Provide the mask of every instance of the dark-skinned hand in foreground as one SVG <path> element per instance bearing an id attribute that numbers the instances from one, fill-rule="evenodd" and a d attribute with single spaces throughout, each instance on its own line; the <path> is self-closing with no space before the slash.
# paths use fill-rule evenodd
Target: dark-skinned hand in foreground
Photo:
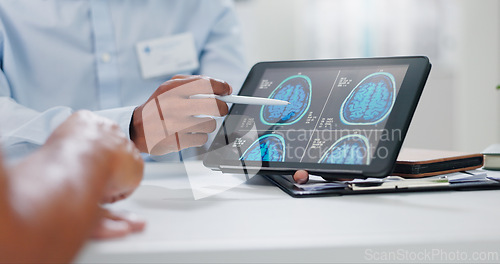
<path id="1" fill-rule="evenodd" d="M 141 181 L 143 173 L 143 162 L 138 151 L 117 125 L 110 121 L 86 111 L 82 111 L 74 114 L 58 127 L 43 146 L 38 150 L 13 167 L 5 168 L 0 161 L 0 247 L 0 262 L 45 263 L 65 263 L 70 262 L 88 237 L 104 238 L 117 237 L 144 229 L 144 221 L 130 215 L 113 213 L 100 207 L 98 203 L 111 202 L 122 199 L 130 195 Z"/>

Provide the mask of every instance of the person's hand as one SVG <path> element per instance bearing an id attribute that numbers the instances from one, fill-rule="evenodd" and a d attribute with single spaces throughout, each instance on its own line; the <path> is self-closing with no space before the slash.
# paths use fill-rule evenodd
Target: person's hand
<path id="1" fill-rule="evenodd" d="M 226 103 L 216 99 L 190 99 L 190 95 L 205 94 L 228 95 L 232 93 L 232 87 L 225 82 L 203 76 L 184 76 L 178 75 L 161 85 L 146 102 L 135 109 L 133 115 L 130 132 L 131 138 L 141 152 L 149 153 L 155 155 L 160 155 L 181 150 L 190 147 L 201 146 L 207 142 L 209 133 L 213 132 L 216 128 L 216 121 L 209 117 L 196 117 L 200 115 L 209 116 L 225 116 L 228 112 L 228 107 Z"/>
<path id="2" fill-rule="evenodd" d="M 92 233 L 91 237 L 95 239 L 105 239 L 121 237 L 131 233 L 138 232 L 142 231 L 145 226 L 145 221 L 141 218 L 134 214 L 126 212 L 113 212 L 106 209 L 101 209 L 102 216 L 93 232 Z"/>
<path id="3" fill-rule="evenodd" d="M 88 111 L 79 111 L 71 116 L 54 131 L 47 141 L 46 146 L 52 146 L 57 145 L 62 153 L 67 152 L 69 156 L 78 153 L 83 153 L 84 157 L 80 158 L 79 163 L 74 165 L 75 167 L 82 167 L 89 166 L 93 163 L 99 164 L 108 176 L 109 175 L 101 202 L 106 203 L 112 202 L 126 198 L 132 193 L 142 180 L 144 164 L 139 152 L 135 146 L 120 129 L 118 125 L 110 120 L 96 115 Z"/>

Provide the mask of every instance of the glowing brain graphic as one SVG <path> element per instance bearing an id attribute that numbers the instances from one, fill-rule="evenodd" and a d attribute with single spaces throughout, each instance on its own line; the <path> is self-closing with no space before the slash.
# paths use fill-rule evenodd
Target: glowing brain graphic
<path id="1" fill-rule="evenodd" d="M 279 135 L 275 134 L 270 134 L 259 137 L 255 142 L 253 142 L 250 146 L 243 154 L 239 160 L 258 161 L 284 161 L 285 153 L 285 143 L 283 137 Z"/>
<path id="2" fill-rule="evenodd" d="M 341 138 L 334 143 L 323 155 L 319 161 L 319 163 L 341 164 L 358 165 L 369 164 L 370 159 L 369 154 L 369 144 L 367 138 L 361 135 L 349 135 Z"/>
<path id="3" fill-rule="evenodd" d="M 311 101 L 311 80 L 306 75 L 296 75 L 289 77 L 280 83 L 276 89 L 271 94 L 269 98 L 288 101 L 290 104 L 286 106 L 262 106 L 260 114 L 261 122 L 267 125 L 290 125 L 295 123 L 301 119 L 310 107 Z"/>
<path id="4" fill-rule="evenodd" d="M 392 74 L 384 72 L 372 73 L 366 77 L 355 87 L 344 101 L 341 107 L 340 118 L 343 123 L 349 125 L 373 125 L 378 123 L 387 117 L 392 109 L 395 101 L 396 86 L 394 78 Z"/>

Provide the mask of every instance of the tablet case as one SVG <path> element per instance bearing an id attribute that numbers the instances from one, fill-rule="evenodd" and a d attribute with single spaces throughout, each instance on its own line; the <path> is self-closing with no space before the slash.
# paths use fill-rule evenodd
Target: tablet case
<path id="1" fill-rule="evenodd" d="M 437 175 L 454 172 L 472 170 L 483 166 L 484 159 L 482 154 L 478 153 L 468 153 L 449 151 L 431 150 L 419 149 L 403 148 L 400 152 L 392 174 L 391 175 L 401 176 L 407 178 L 414 178 Z"/>

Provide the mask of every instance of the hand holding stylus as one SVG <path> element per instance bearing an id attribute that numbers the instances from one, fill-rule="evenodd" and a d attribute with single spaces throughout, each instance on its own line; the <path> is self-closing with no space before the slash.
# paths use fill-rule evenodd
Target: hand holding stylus
<path id="1" fill-rule="evenodd" d="M 178 75 L 162 84 L 145 103 L 136 108 L 133 115 L 131 130 L 131 137 L 140 151 L 156 155 L 161 155 L 191 147 L 201 146 L 207 142 L 209 133 L 213 132 L 216 128 L 216 121 L 209 116 L 225 116 L 228 112 L 228 104 L 216 99 L 210 98 L 193 100 L 190 96 L 201 94 L 208 94 L 222 96 L 233 93 L 231 86 L 225 82 L 204 76 L 188 76 Z"/>

